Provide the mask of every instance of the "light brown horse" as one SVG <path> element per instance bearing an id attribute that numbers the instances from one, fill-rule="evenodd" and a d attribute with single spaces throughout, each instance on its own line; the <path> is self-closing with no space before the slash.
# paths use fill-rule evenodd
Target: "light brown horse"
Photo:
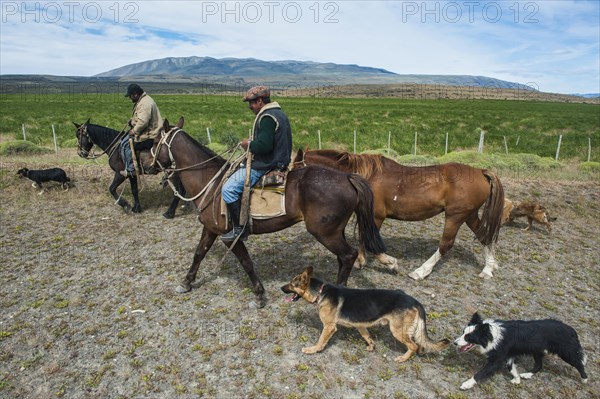
<path id="1" fill-rule="evenodd" d="M 359 252 L 350 246 L 346 240 L 344 230 L 352 214 L 356 213 L 358 222 L 360 243 L 370 252 L 377 254 L 385 252 L 385 246 L 374 223 L 373 208 L 373 194 L 366 180 L 359 176 L 319 166 L 313 166 L 288 172 L 285 190 L 285 215 L 268 219 L 252 219 L 252 234 L 272 233 L 287 228 L 303 220 L 307 231 L 328 249 L 337 256 L 338 264 L 337 283 L 345 285 Z M 226 232 L 226 217 L 220 213 L 221 199 L 219 183 L 228 166 L 224 159 L 196 141 L 181 129 L 183 122 L 181 118 L 176 127 L 170 127 L 166 119 L 162 132 L 156 137 L 152 151 L 156 163 L 163 169 L 173 161 L 188 196 L 193 197 L 199 213 L 198 219 L 203 225 L 202 233 L 190 268 L 177 291 L 182 292 L 190 291 L 201 262 L 217 237 Z M 255 272 L 253 264 L 243 242 L 227 243 L 239 261 L 250 278 L 259 306 L 264 306 L 265 302 L 263 285 Z"/>
<path id="2" fill-rule="evenodd" d="M 375 200 L 375 223 L 379 229 L 385 218 L 410 221 L 422 221 L 445 211 L 445 226 L 437 251 L 417 269 L 408 275 L 417 281 L 429 275 L 435 265 L 450 249 L 453 245 L 460 226 L 465 222 L 484 246 L 485 266 L 479 277 L 491 278 L 498 266 L 495 257 L 494 245 L 497 241 L 503 209 L 504 194 L 502 185 L 496 174 L 491 171 L 457 163 L 420 167 L 405 166 L 381 155 L 355 154 L 333 150 L 299 150 L 294 160 L 294 168 L 304 165 L 323 165 L 348 172 L 358 173 L 367 179 L 373 191 Z M 393 270 L 398 270 L 398 260 L 385 254 L 379 254 L 378 260 Z M 361 249 L 356 267 L 360 267 L 365 263 L 364 253 Z M 483 206 L 481 220 L 477 212 Z"/>

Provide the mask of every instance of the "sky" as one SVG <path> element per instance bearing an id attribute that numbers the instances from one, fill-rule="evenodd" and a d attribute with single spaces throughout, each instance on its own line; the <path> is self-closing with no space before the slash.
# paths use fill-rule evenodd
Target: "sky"
<path id="1" fill-rule="evenodd" d="M 400 74 L 467 75 L 485 76 L 528 85 L 545 92 L 564 93 L 600 93 L 600 0 L 474 1 L 297 1 L 277 0 L 255 1 L 43 1 L 29 2 L 0 0 L 0 74 L 44 74 L 70 76 L 90 76 L 133 63 L 169 57 L 206 56 L 217 58 L 255 58 L 268 61 L 292 60 L 354 64 L 385 69 Z"/>

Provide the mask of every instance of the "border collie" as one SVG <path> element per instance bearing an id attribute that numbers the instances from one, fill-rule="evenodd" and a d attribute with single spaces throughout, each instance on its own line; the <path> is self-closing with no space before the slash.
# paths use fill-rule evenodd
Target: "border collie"
<path id="1" fill-rule="evenodd" d="M 22 168 L 17 171 L 17 175 L 28 178 L 34 182 L 32 185 L 33 187 L 41 189 L 43 182 L 54 181 L 61 183 L 64 190 L 68 190 L 69 188 L 70 179 L 67 177 L 66 173 L 63 169 L 59 168 L 53 168 L 41 170 L 30 170 L 26 168 Z"/>
<path id="2" fill-rule="evenodd" d="M 461 336 L 453 342 L 461 353 L 477 348 L 479 352 L 487 356 L 487 361 L 484 367 L 471 378 L 462 383 L 460 389 L 467 390 L 494 374 L 505 365 L 513 377 L 512 383 L 519 384 L 521 378 L 528 379 L 541 370 L 544 355 L 549 353 L 554 354 L 578 370 L 583 382 L 587 382 L 587 375 L 584 369 L 587 359 L 580 344 L 576 331 L 571 327 L 557 320 L 537 320 L 527 321 L 517 320 L 511 321 L 482 319 L 476 311 Z M 532 355 L 535 362 L 532 372 L 519 374 L 514 363 L 516 357 L 521 355 Z"/>

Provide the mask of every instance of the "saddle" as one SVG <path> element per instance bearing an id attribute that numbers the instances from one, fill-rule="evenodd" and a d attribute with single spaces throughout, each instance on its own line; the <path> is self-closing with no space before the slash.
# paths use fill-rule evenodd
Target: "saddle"
<path id="1" fill-rule="evenodd" d="M 254 186 L 266 187 L 281 186 L 285 186 L 285 183 L 288 171 L 281 171 L 275 170 L 269 172 L 262 176 L 259 182 Z"/>
<path id="2" fill-rule="evenodd" d="M 251 190 L 250 203 L 250 214 L 252 219 L 267 219 L 285 215 L 285 187 L 288 171 L 271 171 L 266 174 L 255 184 Z M 221 198 L 221 213 L 226 216 L 226 206 Z"/>

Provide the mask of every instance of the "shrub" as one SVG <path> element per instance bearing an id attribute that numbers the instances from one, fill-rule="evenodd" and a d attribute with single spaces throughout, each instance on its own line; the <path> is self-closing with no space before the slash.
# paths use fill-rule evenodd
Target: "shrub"
<path id="1" fill-rule="evenodd" d="M 28 141 L 20 140 L 15 141 L 9 141 L 0 143 L 0 155 L 6 156 L 10 155 L 23 154 L 42 154 L 51 153 L 52 150 L 42 147 L 36 145 Z"/>

